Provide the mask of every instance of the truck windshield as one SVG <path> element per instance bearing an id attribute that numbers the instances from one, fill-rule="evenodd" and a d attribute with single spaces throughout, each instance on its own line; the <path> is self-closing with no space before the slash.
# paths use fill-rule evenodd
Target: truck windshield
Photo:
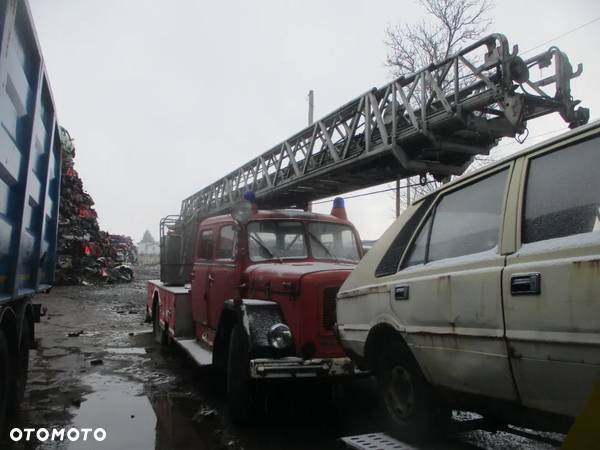
<path id="1" fill-rule="evenodd" d="M 312 256 L 316 259 L 333 259 L 340 260 L 359 261 L 359 256 L 358 249 L 354 234 L 351 228 L 344 225 L 322 222 L 313 222 L 308 224 L 308 233 Z"/>
<path id="2" fill-rule="evenodd" d="M 306 258 L 308 254 L 304 236 L 304 228 L 302 223 L 295 221 L 274 221 L 268 221 L 252 222 L 247 226 L 248 234 L 249 256 L 252 261 L 258 261 L 275 259 L 296 258 Z"/>

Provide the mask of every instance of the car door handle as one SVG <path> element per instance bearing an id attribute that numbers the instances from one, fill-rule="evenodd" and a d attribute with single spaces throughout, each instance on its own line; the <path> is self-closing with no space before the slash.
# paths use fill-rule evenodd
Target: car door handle
<path id="1" fill-rule="evenodd" d="M 409 286 L 407 285 L 396 285 L 394 288 L 394 299 L 397 300 L 408 300 L 409 298 Z"/>
<path id="2" fill-rule="evenodd" d="M 213 274 L 208 274 L 208 278 L 209 282 L 214 282 L 215 280 L 215 278 Z"/>
<path id="3" fill-rule="evenodd" d="M 526 274 L 513 274 L 511 277 L 511 295 L 539 295 L 541 292 L 541 273 L 528 273 Z"/>

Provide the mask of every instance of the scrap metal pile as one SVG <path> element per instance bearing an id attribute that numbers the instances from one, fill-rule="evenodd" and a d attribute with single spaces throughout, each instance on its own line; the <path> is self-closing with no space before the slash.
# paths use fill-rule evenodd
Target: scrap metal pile
<path id="1" fill-rule="evenodd" d="M 60 131 L 62 154 L 62 165 L 60 213 L 58 236 L 58 253 L 55 277 L 55 284 L 89 284 L 99 282 L 128 282 L 134 278 L 134 272 L 131 266 L 137 263 L 137 249 L 129 236 L 113 235 L 99 229 L 97 214 L 93 207 L 94 202 L 90 195 L 84 191 L 82 181 L 74 167 L 75 147 L 69 133 L 62 127 Z"/>

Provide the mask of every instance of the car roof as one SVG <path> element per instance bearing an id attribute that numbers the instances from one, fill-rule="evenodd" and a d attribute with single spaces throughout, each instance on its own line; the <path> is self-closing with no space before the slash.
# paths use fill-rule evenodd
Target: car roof
<path id="1" fill-rule="evenodd" d="M 466 175 L 459 176 L 456 179 L 421 197 L 412 204 L 416 204 L 422 201 L 427 197 L 435 195 L 442 190 L 444 190 L 448 187 L 467 180 L 487 171 L 491 171 L 496 167 L 503 165 L 510 161 L 515 160 L 523 156 L 537 151 L 545 147 L 551 146 L 566 140 L 575 139 L 580 135 L 585 135 L 584 138 L 594 134 L 594 132 L 600 132 L 600 119 L 565 132 L 519 151 L 516 152 L 490 164 L 483 166 Z"/>

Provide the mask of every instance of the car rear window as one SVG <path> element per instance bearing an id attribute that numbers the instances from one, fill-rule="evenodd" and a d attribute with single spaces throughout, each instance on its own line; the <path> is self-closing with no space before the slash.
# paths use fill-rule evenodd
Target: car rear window
<path id="1" fill-rule="evenodd" d="M 430 195 L 423 200 L 418 208 L 399 232 L 379 263 L 375 272 L 375 277 L 380 277 L 390 275 L 396 273 L 402 256 L 416 228 L 427 211 L 434 199 L 436 195 Z"/>

